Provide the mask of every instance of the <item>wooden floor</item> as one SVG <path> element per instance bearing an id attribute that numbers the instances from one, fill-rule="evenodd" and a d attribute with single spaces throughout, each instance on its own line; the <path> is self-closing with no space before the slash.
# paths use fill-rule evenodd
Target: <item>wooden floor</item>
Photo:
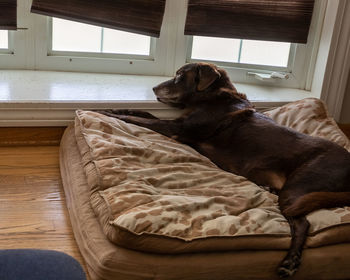
<path id="1" fill-rule="evenodd" d="M 80 261 L 85 270 L 85 265 L 74 239 L 65 203 L 65 198 L 60 178 L 58 153 L 59 149 L 58 143 L 64 128 L 15 129 L 0 129 L 0 149 L 0 249 L 27 248 L 53 249 L 67 253 Z M 341 127 L 350 139 L 350 125 L 345 125 Z M 15 147 L 10 145 L 20 145 Z"/>
<path id="2" fill-rule="evenodd" d="M 59 146 L 24 146 L 20 147 L 0 147 L 0 249 L 28 248 L 51 249 L 65 252 L 80 261 L 85 270 L 85 265 L 75 242 L 71 227 L 65 202 L 65 198 L 60 179 L 58 155 Z"/>

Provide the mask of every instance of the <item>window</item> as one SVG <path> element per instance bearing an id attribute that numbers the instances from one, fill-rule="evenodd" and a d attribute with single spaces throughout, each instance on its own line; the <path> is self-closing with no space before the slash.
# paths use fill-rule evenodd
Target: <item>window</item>
<path id="1" fill-rule="evenodd" d="M 136 55 L 149 57 L 151 49 L 151 37 L 105 28 L 56 18 L 52 18 L 52 26 L 50 34 L 52 35 L 51 49 L 49 51 L 50 54 L 59 54 L 60 52 L 91 53 L 95 54 L 100 53 Z"/>
<path id="2" fill-rule="evenodd" d="M 4 30 L 0 30 L 0 49 L 8 49 L 9 45 L 8 47 L 8 31 Z"/>
<path id="3" fill-rule="evenodd" d="M 188 50 L 191 52 L 190 57 L 190 61 L 199 60 L 211 61 L 219 64 L 222 62 L 232 63 L 232 66 L 239 66 L 239 64 L 261 65 L 282 67 L 287 69 L 289 58 L 294 53 L 291 53 L 291 43 L 275 42 L 263 41 L 247 40 L 231 39 L 197 36 L 193 36 L 192 47 L 193 48 Z"/>

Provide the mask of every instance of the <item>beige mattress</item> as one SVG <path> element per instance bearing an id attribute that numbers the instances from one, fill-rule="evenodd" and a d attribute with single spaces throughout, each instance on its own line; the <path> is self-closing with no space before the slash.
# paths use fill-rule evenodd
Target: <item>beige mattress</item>
<path id="1" fill-rule="evenodd" d="M 263 209 L 254 214 L 246 216 L 247 208 L 235 210 L 235 222 L 245 227 L 250 223 L 254 225 L 264 211 L 270 213 L 281 226 L 277 228 L 272 222 L 270 227 L 259 226 L 259 230 L 234 231 L 231 238 L 225 230 L 227 222 L 215 225 L 223 232 L 208 230 L 194 234 L 186 229 L 182 232 L 164 231 L 165 225 L 161 228 L 164 234 L 148 226 L 144 228 L 138 226 L 134 227 L 133 216 L 142 216 L 144 211 L 153 217 L 156 209 L 146 209 L 141 203 L 141 213 L 135 212 L 139 208 L 124 209 L 121 216 L 119 208 L 112 205 L 117 196 L 128 194 L 125 190 L 110 197 L 110 186 L 104 182 L 112 182 L 112 187 L 118 186 L 110 174 L 100 177 L 102 169 L 98 168 L 114 157 L 108 148 L 105 152 L 102 147 L 111 141 L 105 135 L 112 132 L 104 122 L 104 133 L 100 134 L 107 141 L 102 145 L 96 142 L 96 127 L 87 124 L 91 113 L 87 113 L 87 117 L 81 118 L 84 112 L 79 111 L 78 116 L 78 125 L 67 128 L 61 143 L 60 159 L 62 178 L 74 232 L 79 247 L 87 263 L 90 274 L 93 279 L 278 279 L 275 272 L 277 266 L 285 254 L 284 249 L 289 247 L 290 236 L 285 227 L 285 222 L 274 209 L 275 199 L 271 194 L 263 192 L 255 186 L 247 186 L 244 178 L 231 178 L 229 173 L 223 176 L 249 190 L 247 195 L 251 195 L 252 189 L 258 203 L 255 207 Z M 334 209 L 335 213 L 321 211 L 309 219 L 314 219 L 314 230 L 310 236 L 303 256 L 302 265 L 295 279 L 345 279 L 350 277 L 350 269 L 347 265 L 350 259 L 349 229 L 348 216 L 347 209 Z M 321 134 L 328 130 L 331 121 L 326 114 L 328 129 L 316 119 L 308 128 Z M 326 135 L 335 138 L 337 142 L 345 141 L 343 146 L 349 145 L 343 135 L 333 129 Z M 100 118 L 117 126 L 124 125 L 97 115 L 99 126 L 102 122 Z M 177 203 L 182 203 L 183 192 L 172 195 Z M 122 127 L 123 132 L 141 134 L 138 130 Z M 285 121 L 278 112 L 274 111 L 269 113 L 281 121 Z M 213 172 L 211 164 L 205 161 L 205 172 Z M 221 217 L 228 218 L 223 212 L 211 219 L 217 222 Z M 231 194 L 242 198 L 247 191 Z M 191 190 L 190 197 L 198 196 L 197 190 Z M 312 103 L 295 104 L 297 106 L 308 106 Z M 327 219 L 323 217 L 334 217 L 336 222 Z M 125 223 L 125 219 L 131 212 L 132 216 Z M 79 128 L 82 123 L 86 130 Z M 98 155 L 103 155 L 103 159 L 98 159 Z M 90 136 L 88 129 L 94 131 Z M 297 125 L 304 121 L 300 118 Z M 190 151 L 185 148 L 185 154 Z M 211 220 L 208 226 L 213 225 Z M 138 193 L 146 192 L 137 190 Z M 167 190 L 164 195 L 169 195 Z M 125 196 L 126 201 L 130 198 Z M 160 197 L 157 192 L 156 197 Z M 112 206 L 109 210 L 107 206 Z"/>

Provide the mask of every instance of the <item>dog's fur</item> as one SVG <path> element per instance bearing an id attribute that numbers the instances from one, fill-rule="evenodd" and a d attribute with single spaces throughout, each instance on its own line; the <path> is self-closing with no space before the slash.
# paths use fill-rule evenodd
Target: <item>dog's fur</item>
<path id="1" fill-rule="evenodd" d="M 305 215 L 317 209 L 350 205 L 350 153 L 341 147 L 329 141 L 305 135 L 280 125 L 264 115 L 255 111 L 253 107 L 244 94 L 238 93 L 228 77 L 225 71 L 211 64 L 203 63 L 192 63 L 184 66 L 177 71 L 175 78 L 160 84 L 153 89 L 159 101 L 173 106 L 187 109 L 186 113 L 174 120 L 161 120 L 146 112 L 127 110 L 108 110 L 101 113 L 148 128 L 189 145 L 210 159 L 224 170 L 244 176 L 259 185 L 271 187 L 278 192 L 280 210 L 290 223 L 292 238 L 291 246 L 287 254 L 278 267 L 278 274 L 282 277 L 287 277 L 293 274 L 300 265 L 302 249 L 305 242 L 309 226 Z"/>

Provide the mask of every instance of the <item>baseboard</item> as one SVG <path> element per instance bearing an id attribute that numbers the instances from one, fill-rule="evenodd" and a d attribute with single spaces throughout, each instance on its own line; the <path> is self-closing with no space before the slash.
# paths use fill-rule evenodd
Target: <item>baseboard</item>
<path id="1" fill-rule="evenodd" d="M 64 131 L 65 127 L 0 127 L 0 146 L 48 146 L 59 145 L 62 135 Z"/>

